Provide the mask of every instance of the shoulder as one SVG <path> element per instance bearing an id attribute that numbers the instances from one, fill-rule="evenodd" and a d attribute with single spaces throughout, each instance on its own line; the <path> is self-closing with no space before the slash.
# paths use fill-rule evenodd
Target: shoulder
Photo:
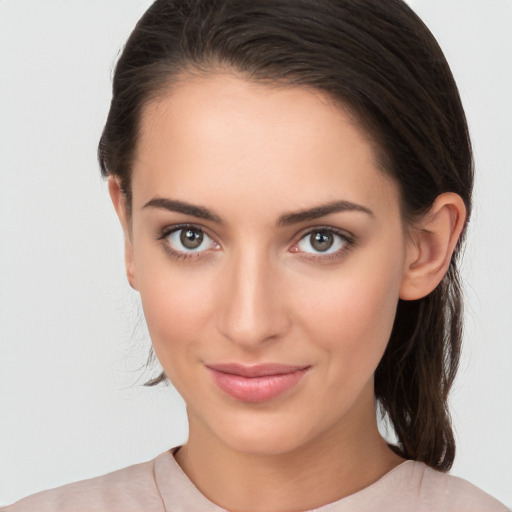
<path id="1" fill-rule="evenodd" d="M 397 473 L 406 472 L 402 481 L 410 491 L 404 492 L 404 496 L 409 496 L 417 502 L 420 506 L 419 510 L 442 512 L 508 512 L 508 508 L 490 495 L 464 479 L 435 470 L 420 462 L 409 461 L 397 468 Z"/>
<path id="2" fill-rule="evenodd" d="M 154 464 L 158 458 L 151 461 L 135 465 L 98 477 L 66 485 L 38 493 L 23 499 L 10 506 L 0 509 L 0 512 L 143 512 L 164 512 L 164 507 L 154 477 Z"/>

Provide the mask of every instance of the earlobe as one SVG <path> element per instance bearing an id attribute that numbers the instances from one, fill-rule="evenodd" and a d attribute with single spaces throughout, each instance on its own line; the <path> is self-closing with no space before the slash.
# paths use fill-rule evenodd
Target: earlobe
<path id="1" fill-rule="evenodd" d="M 115 210 L 122 226 L 124 238 L 124 244 L 125 266 L 127 276 L 130 286 L 134 289 L 138 291 L 133 253 L 133 248 L 131 230 L 130 215 L 126 203 L 126 199 L 124 194 L 121 189 L 118 179 L 113 176 L 109 176 L 108 183 L 109 193 Z"/>
<path id="2" fill-rule="evenodd" d="M 404 300 L 416 300 L 426 296 L 436 288 L 443 278 L 447 271 L 455 248 L 464 226 L 466 218 L 466 207 L 461 197 L 454 193 L 444 193 L 437 197 L 432 206 L 424 217 L 412 227 L 411 240 L 407 250 L 404 273 L 400 291 L 400 298 Z"/>

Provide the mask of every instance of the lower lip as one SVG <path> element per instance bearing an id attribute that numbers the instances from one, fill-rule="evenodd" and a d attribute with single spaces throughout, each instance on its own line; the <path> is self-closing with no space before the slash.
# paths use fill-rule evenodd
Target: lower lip
<path id="1" fill-rule="evenodd" d="M 296 386 L 307 372 L 308 368 L 300 369 L 289 373 L 263 376 L 259 377 L 246 377 L 222 372 L 208 368 L 217 386 L 224 392 L 233 398 L 244 402 L 255 403 L 265 402 L 277 397 Z"/>

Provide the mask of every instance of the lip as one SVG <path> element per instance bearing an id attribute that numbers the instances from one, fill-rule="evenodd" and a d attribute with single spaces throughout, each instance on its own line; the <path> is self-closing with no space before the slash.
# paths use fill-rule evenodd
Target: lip
<path id="1" fill-rule="evenodd" d="M 268 401 L 279 396 L 297 385 L 310 368 L 310 366 L 294 366 L 275 363 L 270 363 L 255 365 L 244 365 L 237 363 L 223 363 L 206 366 L 216 385 L 226 394 L 237 400 L 250 403 L 259 403 Z"/>

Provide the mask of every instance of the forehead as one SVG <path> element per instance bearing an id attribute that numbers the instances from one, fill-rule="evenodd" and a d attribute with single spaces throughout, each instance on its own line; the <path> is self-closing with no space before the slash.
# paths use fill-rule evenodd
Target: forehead
<path id="1" fill-rule="evenodd" d="M 174 197 L 192 202 L 229 204 L 234 201 L 247 207 L 263 197 L 269 206 L 297 207 L 342 199 L 374 207 L 397 207 L 397 190 L 391 179 L 379 169 L 373 149 L 365 133 L 360 130 L 349 113 L 320 92 L 302 88 L 267 85 L 251 82 L 229 74 L 194 76 L 181 81 L 146 107 L 143 113 L 133 171 L 133 185 L 134 203 L 146 201 L 157 195 Z M 254 207 L 261 210 L 261 204 Z"/>

